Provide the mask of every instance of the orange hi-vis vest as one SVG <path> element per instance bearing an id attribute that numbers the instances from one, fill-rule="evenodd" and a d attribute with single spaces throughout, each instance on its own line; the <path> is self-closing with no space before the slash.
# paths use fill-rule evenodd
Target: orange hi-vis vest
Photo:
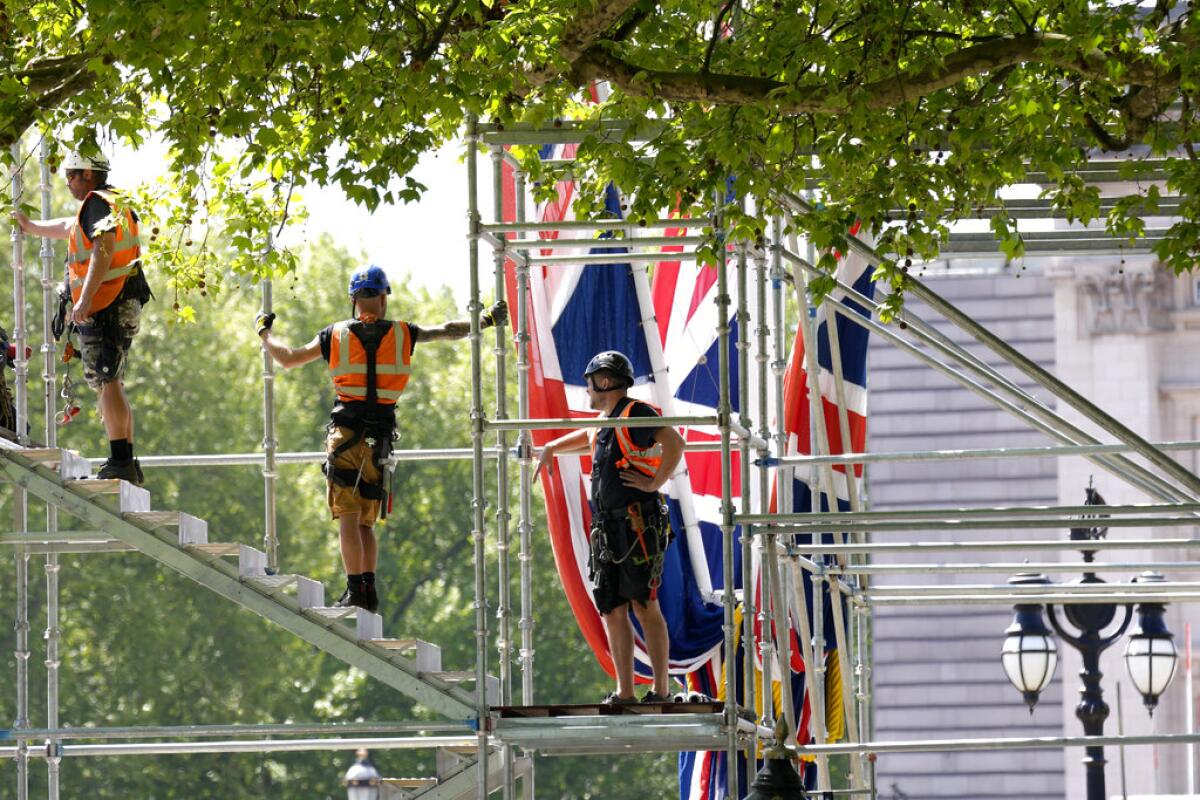
<path id="1" fill-rule="evenodd" d="M 350 329 L 358 320 L 345 320 L 334 325 L 332 329 L 328 367 L 339 400 L 343 402 L 365 401 L 368 395 L 367 374 L 367 353 L 361 341 Z M 375 371 L 377 403 L 394 405 L 409 381 L 412 346 L 411 333 L 407 323 L 394 320 L 377 347 L 375 358 Z"/>
<path id="2" fill-rule="evenodd" d="M 614 432 L 622 457 L 616 464 L 618 468 L 623 469 L 631 467 L 652 477 L 656 474 L 662 462 L 662 445 L 656 442 L 646 449 L 638 449 L 633 440 L 629 428 L 617 427 Z M 629 418 L 636 403 L 641 402 L 634 400 L 626 405 L 619 418 Z M 647 403 L 652 408 L 661 415 L 661 410 L 657 407 Z"/>
<path id="3" fill-rule="evenodd" d="M 96 194 L 106 200 L 119 218 L 115 231 L 115 246 L 111 262 L 99 288 L 92 299 L 89 312 L 93 314 L 109 306 L 119 295 L 128 276 L 135 273 L 139 266 L 140 254 L 140 241 L 137 222 L 129 208 L 117 209 L 117 194 L 111 190 L 95 190 L 88 195 Z M 78 303 L 92 257 L 94 242 L 86 233 L 80 219 L 87 197 L 85 197 L 68 238 L 68 255 L 67 259 L 72 299 L 72 303 Z"/>

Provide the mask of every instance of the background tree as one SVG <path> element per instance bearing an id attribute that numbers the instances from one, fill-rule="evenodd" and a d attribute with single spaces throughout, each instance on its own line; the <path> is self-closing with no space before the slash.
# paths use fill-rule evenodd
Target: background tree
<path id="1" fill-rule="evenodd" d="M 137 553 L 62 557 L 62 719 L 65 724 L 115 726 L 415 719 L 420 714 L 406 698 Z M 152 267 L 150 278 L 160 297 L 149 305 L 132 354 L 129 390 L 138 412 L 138 448 L 142 454 L 253 452 L 261 443 L 261 354 L 251 323 L 259 302 L 258 290 L 234 274 L 216 278 L 194 323 L 182 323 L 171 310 L 173 292 Z M 447 669 L 474 665 L 470 462 L 407 462 L 398 470 L 395 512 L 381 528 L 380 571 L 386 632 L 398 636 L 418 636 L 441 644 Z M 352 759 L 349 753 L 66 759 L 63 763 L 63 791 L 95 798 L 279 798 L 344 796 L 337 782 Z M 534 577 L 538 692 L 543 701 L 592 702 L 604 695 L 609 683 L 582 642 L 556 574 L 539 503 L 535 504 Z M 420 344 L 414 356 L 414 375 L 400 409 L 400 448 L 468 447 L 469 348 L 464 341 Z M 262 477 L 255 467 L 147 469 L 153 508 L 185 510 L 208 520 L 212 540 L 260 544 L 262 535 Z M 324 504 L 324 480 L 316 465 L 280 465 L 277 506 L 282 570 L 318 577 L 335 596 L 342 580 L 335 531 Z M 348 314 L 345 286 L 357 259 L 326 238 L 299 254 L 297 272 L 275 285 L 276 329 L 291 342 L 307 341 L 323 326 Z M 651 796 L 670 796 L 676 787 L 674 755 L 540 760 L 540 797 L 620 797 L 632 780 Z M 280 373 L 276 383 L 278 438 L 284 451 L 319 450 L 333 397 L 328 378 L 319 364 Z M 44 559 L 31 559 L 31 720 L 40 725 L 46 718 L 41 633 L 45 626 Z M 428 324 L 463 316 L 447 289 L 435 294 L 398 285 L 392 299 L 393 316 Z M 61 444 L 93 455 L 101 451 L 105 434 L 89 401 L 83 414 L 59 432 Z M 13 626 L 0 625 L 0 727 L 14 719 Z M 388 775 L 432 775 L 433 752 L 376 752 L 375 761 Z M 11 553 L 0 553 L 0 613 L 10 620 L 15 604 Z M 14 762 L 0 761 L 0 799 L 15 798 Z M 496 552 L 488 547 L 489 594 L 495 607 Z M 33 797 L 44 792 L 45 768 L 32 762 Z M 0 492 L 0 518 L 11 519 L 11 491 Z M 0 320 L 11 320 L 11 295 L 0 292 Z M 35 397 L 40 393 L 40 371 L 35 364 L 28 386 Z M 34 339 L 41 331 L 39 301 L 30 317 Z M 9 267 L 8 250 L 0 251 L 0 268 Z M 43 524 L 36 503 L 30 526 Z M 32 272 L 26 290 L 39 290 Z M 497 671 L 494 641 L 490 669 Z"/>

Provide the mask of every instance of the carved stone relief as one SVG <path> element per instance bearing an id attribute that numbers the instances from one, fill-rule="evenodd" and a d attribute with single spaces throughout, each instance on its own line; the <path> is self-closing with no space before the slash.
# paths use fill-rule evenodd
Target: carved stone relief
<path id="1" fill-rule="evenodd" d="M 1090 335 L 1151 333 L 1172 330 L 1172 279 L 1160 269 L 1138 269 L 1121 272 L 1114 270 L 1107 273 L 1081 274 L 1078 279 L 1084 330 Z"/>

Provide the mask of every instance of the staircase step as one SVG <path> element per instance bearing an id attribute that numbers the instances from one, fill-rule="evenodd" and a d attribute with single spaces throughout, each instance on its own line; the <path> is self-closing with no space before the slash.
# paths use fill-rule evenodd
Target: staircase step
<path id="1" fill-rule="evenodd" d="M 239 576 L 244 577 L 266 576 L 267 557 L 266 553 L 246 545 L 240 545 L 238 555 Z"/>
<path id="2" fill-rule="evenodd" d="M 205 545 L 207 541 L 207 522 L 192 515 L 176 511 L 149 511 L 145 512 L 134 512 L 130 517 L 148 524 L 155 528 L 168 529 L 178 536 L 178 542 L 180 546 L 196 545 Z"/>
<path id="3" fill-rule="evenodd" d="M 439 646 L 419 639 L 381 639 L 370 639 L 370 643 L 387 650 L 402 652 L 411 651 L 418 671 L 424 673 L 433 673 L 441 670 L 441 650 Z"/>
<path id="4" fill-rule="evenodd" d="M 91 474 L 91 466 L 89 461 L 77 452 L 60 448 L 25 448 L 16 451 L 21 455 L 41 465 L 57 471 L 64 480 L 87 479 Z"/>
<path id="5" fill-rule="evenodd" d="M 72 483 L 106 504 L 112 509 L 120 513 L 137 512 L 150 512 L 150 495 L 148 491 L 124 480 L 114 479 L 84 479 Z"/>
<path id="6" fill-rule="evenodd" d="M 441 670 L 430 673 L 435 677 L 447 683 L 462 683 L 474 681 L 476 677 L 475 670 Z"/>
<path id="7" fill-rule="evenodd" d="M 236 543 L 206 542 L 204 543 L 188 545 L 186 549 L 193 551 L 215 556 L 235 556 L 239 555 L 241 545 Z"/>
<path id="8" fill-rule="evenodd" d="M 299 574 L 296 578 L 297 590 L 297 601 L 301 611 L 325 606 L 325 590 L 323 584 L 305 576 Z"/>
<path id="9" fill-rule="evenodd" d="M 359 640 L 369 641 L 382 638 L 382 617 L 377 613 L 359 609 L 356 618 L 356 635 Z"/>
<path id="10" fill-rule="evenodd" d="M 427 673 L 431 676 L 435 677 L 447 683 L 462 683 L 475 681 L 476 675 L 475 670 L 450 670 Z M 486 689 L 487 701 L 489 705 L 494 705 L 499 702 L 500 686 L 499 679 L 492 675 L 486 675 Z"/>
<path id="11" fill-rule="evenodd" d="M 470 761 L 472 756 L 477 755 L 477 747 L 463 750 L 441 747 L 436 749 L 435 754 L 436 771 L 439 778 L 444 779 L 458 772 Z"/>
<path id="12" fill-rule="evenodd" d="M 356 615 L 357 607 L 350 606 L 344 607 L 330 606 L 310 607 L 308 611 L 329 619 L 344 619 Z"/>
<path id="13" fill-rule="evenodd" d="M 282 588 L 295 584 L 301 576 L 294 574 L 281 574 L 265 575 L 256 575 L 247 577 L 247 581 L 263 588 L 272 589 Z"/>
<path id="14" fill-rule="evenodd" d="M 434 777 L 423 778 L 419 777 L 400 777 L 398 778 L 381 778 L 381 784 L 400 789 L 410 790 L 419 789 L 427 789 L 435 787 L 438 783 L 438 779 Z"/>

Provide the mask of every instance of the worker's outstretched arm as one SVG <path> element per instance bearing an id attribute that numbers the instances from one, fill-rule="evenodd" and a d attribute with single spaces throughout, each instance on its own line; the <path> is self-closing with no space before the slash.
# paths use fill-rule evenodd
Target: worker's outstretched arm
<path id="1" fill-rule="evenodd" d="M 307 344 L 299 348 L 293 348 L 283 343 L 273 336 L 272 325 L 275 319 L 275 313 L 265 314 L 260 313 L 257 317 L 255 323 L 256 329 L 265 349 L 271 356 L 276 363 L 285 368 L 298 367 L 318 359 L 321 355 L 320 340 L 319 336 L 314 338 Z"/>
<path id="2" fill-rule="evenodd" d="M 28 235 L 58 239 L 68 239 L 70 227 L 74 223 L 74 218 L 68 217 L 39 221 L 32 220 L 20 211 L 15 211 L 12 216 L 20 228 Z"/>
<path id="3" fill-rule="evenodd" d="M 634 469 L 621 470 L 620 476 L 623 484 L 647 492 L 658 492 L 669 480 L 682 458 L 685 444 L 683 438 L 674 427 L 662 427 L 657 430 L 653 440 L 662 447 L 661 463 L 653 476 L 648 476 Z"/>
<path id="4" fill-rule="evenodd" d="M 547 475 L 553 475 L 554 459 L 557 455 L 588 452 L 590 448 L 590 440 L 587 430 L 577 430 L 549 442 L 540 450 L 534 476 L 535 481 L 544 468 Z"/>
<path id="5" fill-rule="evenodd" d="M 466 338 L 470 332 L 470 320 L 454 320 L 435 327 L 421 327 L 421 339 L 426 340 L 452 340 Z M 507 322 L 507 307 L 505 302 L 501 300 L 494 304 L 480 316 L 481 329 L 486 329 Z"/>

